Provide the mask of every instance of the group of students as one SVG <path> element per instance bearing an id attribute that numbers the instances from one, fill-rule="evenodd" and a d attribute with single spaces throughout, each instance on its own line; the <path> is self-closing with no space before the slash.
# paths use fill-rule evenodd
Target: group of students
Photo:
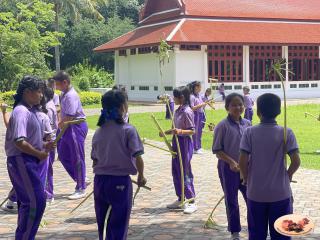
<path id="1" fill-rule="evenodd" d="M 53 163 L 55 159 L 55 149 L 56 147 L 60 161 L 68 173 L 76 183 L 75 192 L 68 197 L 71 200 L 85 197 L 86 181 L 85 155 L 84 150 L 84 143 L 88 129 L 87 124 L 83 121 L 79 121 L 79 124 L 70 125 L 56 144 L 55 139 L 61 130 L 69 121 L 85 119 L 79 96 L 74 89 L 71 84 L 69 75 L 63 71 L 58 73 L 46 82 L 34 76 L 25 76 L 19 83 L 14 99 L 13 110 L 11 114 L 7 113 L 7 104 L 1 104 L 4 121 L 7 128 L 5 142 L 5 150 L 7 157 L 7 167 L 9 176 L 13 187 L 9 194 L 7 202 L 3 209 L 14 211 L 17 207 L 18 215 L 18 220 L 16 232 L 16 239 L 34 239 L 43 215 L 47 202 L 52 203 L 54 200 L 53 183 Z M 60 99 L 54 92 L 55 88 L 62 92 Z"/>
<path id="2" fill-rule="evenodd" d="M 242 118 L 245 100 L 241 94 L 233 93 L 226 96 L 225 103 L 227 117 L 215 127 L 212 150 L 218 158 L 218 172 L 225 199 L 228 222 L 228 229 L 231 233 L 231 239 L 238 239 L 241 229 L 238 199 L 238 190 L 242 193 L 247 205 L 248 212 L 249 240 L 261 240 L 266 239 L 269 224 L 271 238 L 279 240 L 291 238 L 282 236 L 274 230 L 273 223 L 278 217 L 292 212 L 292 193 L 290 187 L 290 182 L 300 163 L 297 143 L 293 133 L 289 128 L 284 142 L 284 128 L 277 125 L 275 118 L 280 114 L 281 100 L 274 94 L 264 94 L 257 99 L 257 113 L 262 123 L 251 128 L 251 121 Z M 104 94 L 101 101 L 102 107 L 97 129 L 92 140 L 91 158 L 93 162 L 94 180 L 94 203 L 99 235 L 99 240 L 103 239 L 105 224 L 107 228 L 106 239 L 126 239 L 132 205 L 132 185 L 130 175 L 138 175 L 137 182 L 139 187 L 145 185 L 147 180 L 144 176 L 144 163 L 142 157 L 144 150 L 143 144 L 136 129 L 128 123 L 128 98 L 124 90 L 114 89 Z M 47 138 L 47 133 L 52 133 L 53 119 L 49 120 L 52 127 L 47 129 L 38 114 L 44 110 L 40 106 L 46 87 L 44 82 L 35 77 L 26 76 L 22 79 L 18 87 L 13 111 L 9 119 L 5 143 L 8 171 L 18 203 L 18 224 L 16 232 L 16 239 L 34 239 L 46 205 L 46 180 L 41 180 L 40 167 L 54 150 L 53 138 Z M 171 209 L 180 209 L 189 215 L 197 210 L 191 160 L 195 151 L 201 149 L 201 136 L 197 124 L 202 123 L 204 118 L 203 108 L 210 102 L 200 98 L 201 85 L 195 81 L 189 86 L 184 86 L 173 89 L 173 100 L 178 107 L 174 115 L 174 127 L 164 132 L 168 135 L 173 135 L 172 148 L 176 153 L 179 144 L 184 171 L 184 186 L 185 198 L 191 200 L 181 206 L 182 191 L 180 166 L 178 157 L 172 157 L 172 168 L 173 184 L 178 199 L 167 207 Z M 74 125 L 70 125 L 57 145 L 59 160 L 76 183 L 76 191 L 69 199 L 77 199 L 85 196 L 86 182 L 84 154 L 84 141 L 88 130 L 85 121 Z M 71 85 L 70 78 L 65 72 L 59 72 L 53 78 L 57 88 L 62 91 L 60 98 L 60 110 L 57 135 L 66 122 L 85 118 L 79 97 Z M 287 153 L 292 161 L 288 170 L 284 160 Z"/>

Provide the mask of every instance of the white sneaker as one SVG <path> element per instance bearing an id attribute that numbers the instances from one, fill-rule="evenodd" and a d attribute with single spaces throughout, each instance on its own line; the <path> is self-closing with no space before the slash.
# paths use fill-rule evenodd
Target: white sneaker
<path id="1" fill-rule="evenodd" d="M 240 234 L 237 232 L 231 234 L 231 239 L 234 240 L 240 240 Z"/>
<path id="2" fill-rule="evenodd" d="M 197 149 L 199 150 L 195 150 L 194 153 L 195 154 L 202 154 L 203 153 L 202 149 Z"/>
<path id="3" fill-rule="evenodd" d="M 87 195 L 86 194 L 85 190 L 76 190 L 72 195 L 68 196 L 68 199 L 71 200 L 75 200 L 83 198 Z"/>
<path id="4" fill-rule="evenodd" d="M 177 200 L 171 204 L 167 205 L 167 208 L 170 209 L 182 209 L 181 205 L 180 207 L 181 201 Z"/>
<path id="5" fill-rule="evenodd" d="M 53 198 L 49 198 L 46 200 L 48 204 L 53 204 L 54 202 L 54 198 L 52 197 Z"/>
<path id="6" fill-rule="evenodd" d="M 195 212 L 196 210 L 197 212 L 197 205 L 194 203 L 190 203 L 186 204 L 186 205 L 184 209 L 184 213 L 187 214 L 191 214 Z"/>
<path id="7" fill-rule="evenodd" d="M 17 202 L 14 202 L 10 200 L 8 200 L 5 205 L 1 207 L 1 209 L 7 212 L 13 213 L 17 213 L 18 211 Z"/>

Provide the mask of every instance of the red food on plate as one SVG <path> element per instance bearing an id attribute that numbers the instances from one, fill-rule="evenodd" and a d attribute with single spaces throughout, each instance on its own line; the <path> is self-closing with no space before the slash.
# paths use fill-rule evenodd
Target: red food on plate
<path id="1" fill-rule="evenodd" d="M 286 231 L 290 232 L 294 232 L 298 233 L 304 231 L 304 227 L 310 222 L 310 220 L 306 218 L 305 218 L 301 220 L 297 222 L 297 223 L 291 220 L 283 220 L 282 224 L 282 228 Z"/>

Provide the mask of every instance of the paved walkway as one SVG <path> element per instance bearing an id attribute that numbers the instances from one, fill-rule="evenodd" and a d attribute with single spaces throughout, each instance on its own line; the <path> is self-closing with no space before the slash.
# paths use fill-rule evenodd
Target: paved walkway
<path id="1" fill-rule="evenodd" d="M 173 188 L 171 173 L 171 163 L 169 154 L 156 149 L 146 147 L 146 153 L 144 157 L 146 170 L 145 174 L 148 180 L 148 186 L 152 187 L 152 193 L 141 189 L 132 212 L 128 240 L 166 240 L 192 239 L 205 240 L 209 239 L 218 240 L 225 240 L 230 238 L 226 230 L 226 215 L 223 203 L 219 206 L 214 216 L 218 224 L 218 228 L 209 230 L 203 229 L 203 225 L 216 202 L 221 198 L 222 193 L 218 179 L 216 167 L 217 161 L 210 152 L 194 156 L 192 164 L 195 177 L 195 187 L 197 194 L 198 211 L 191 215 L 185 215 L 180 212 L 169 211 L 164 207 L 176 199 Z M 54 176 L 56 196 L 54 204 L 48 206 L 44 218 L 47 223 L 46 227 L 40 228 L 37 239 L 80 240 L 97 239 L 97 227 L 95 221 L 92 197 L 74 214 L 70 214 L 70 210 L 76 206 L 80 201 L 70 201 L 65 197 L 73 191 L 74 184 L 64 170 L 59 162 L 55 162 L 54 169 Z M 320 226 L 320 199 L 319 189 L 320 183 L 320 171 L 300 169 L 295 178 L 299 183 L 293 185 L 295 200 L 295 212 L 310 216 L 315 221 L 317 226 Z M 8 214 L 0 210 L 0 239 L 13 239 L 17 215 Z M 11 186 L 9 182 L 5 165 L 5 157 L 3 151 L 0 155 L 0 195 L 1 201 L 5 198 Z M 247 240 L 245 210 L 245 204 L 240 197 L 242 223 L 244 227 L 243 238 Z M 4 127 L 1 121 L 0 126 L 0 146 L 4 145 Z M 312 235 L 306 239 L 320 240 L 320 227 Z M 87 172 L 90 178 L 93 179 L 91 163 L 87 156 Z M 90 143 L 93 132 L 90 131 L 87 140 L 86 153 L 89 157 Z M 91 185 L 87 191 L 91 191 Z"/>

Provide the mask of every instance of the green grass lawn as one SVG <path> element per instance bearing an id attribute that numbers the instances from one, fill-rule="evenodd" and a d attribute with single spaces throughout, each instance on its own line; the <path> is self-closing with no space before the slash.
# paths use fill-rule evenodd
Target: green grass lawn
<path id="1" fill-rule="evenodd" d="M 320 123 L 311 117 L 305 118 L 304 113 L 307 112 L 318 115 L 320 111 L 320 105 L 307 104 L 309 105 L 305 105 L 289 106 L 287 110 L 288 112 L 288 125 L 295 133 L 299 145 L 302 162 L 302 166 L 306 168 L 316 169 L 320 170 L 320 154 L 316 154 L 315 151 L 319 149 L 320 151 Z M 161 141 L 162 139 L 158 136 L 158 132 L 151 118 L 150 117 L 151 113 L 142 113 L 138 114 L 130 114 L 130 123 L 136 127 L 141 137 Z M 221 120 L 226 117 L 226 112 L 223 110 L 217 110 L 215 111 L 207 111 L 208 122 L 212 122 L 216 124 Z M 209 150 L 211 149 L 213 137 L 211 132 L 208 132 L 208 128 L 205 128 L 205 132 L 202 140 L 203 148 Z M 163 129 L 170 129 L 171 122 L 164 119 L 165 113 L 161 112 L 162 113 L 155 113 L 156 118 L 158 119 Z M 91 129 L 96 129 L 96 125 L 98 116 L 88 117 L 88 124 Z M 278 117 L 277 121 L 281 125 L 283 125 L 283 114 Z M 253 120 L 253 124 L 257 124 L 259 121 L 257 116 L 255 115 Z"/>

